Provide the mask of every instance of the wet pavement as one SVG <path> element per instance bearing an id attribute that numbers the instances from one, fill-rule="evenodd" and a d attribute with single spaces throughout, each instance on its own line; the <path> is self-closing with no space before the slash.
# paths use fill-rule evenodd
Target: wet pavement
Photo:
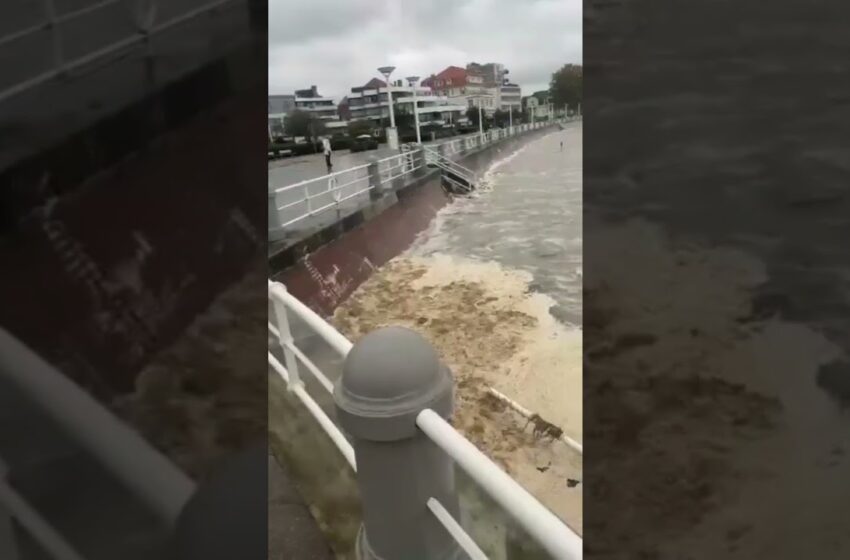
<path id="1" fill-rule="evenodd" d="M 308 206 L 303 202 L 306 191 L 312 196 L 310 203 L 313 210 L 327 206 L 326 210 L 294 223 L 281 227 L 269 223 L 270 233 L 269 255 L 275 254 L 321 230 L 337 223 L 369 205 L 370 196 L 368 192 L 359 192 L 368 185 L 368 169 L 357 169 L 348 173 L 341 172 L 367 164 L 373 160 L 391 156 L 397 153 L 386 148 L 381 149 L 354 153 L 342 152 L 333 159 L 337 183 L 345 186 L 337 192 L 331 192 L 329 183 L 324 180 L 310 182 L 301 187 L 279 194 L 272 200 L 280 208 L 292 203 L 296 204 L 279 211 L 278 218 L 284 224 L 305 214 Z M 269 190 L 311 179 L 323 177 L 328 173 L 322 153 L 285 160 L 278 160 L 269 164 Z M 440 139 L 432 142 L 424 142 L 425 147 L 477 135 L 473 134 Z M 335 203 L 335 195 L 342 201 Z"/>
<path id="2" fill-rule="evenodd" d="M 270 191 L 278 188 L 309 179 L 320 177 L 328 174 L 323 154 L 311 154 L 309 155 L 274 160 L 269 163 L 269 179 L 268 183 Z M 333 171 L 337 172 L 368 163 L 373 159 L 379 159 L 398 154 L 399 152 L 388 148 L 386 144 L 380 144 L 379 149 L 353 153 L 348 150 L 341 150 L 333 153 L 332 157 Z M 477 135 L 476 133 L 423 142 L 424 145 L 429 146 Z"/>

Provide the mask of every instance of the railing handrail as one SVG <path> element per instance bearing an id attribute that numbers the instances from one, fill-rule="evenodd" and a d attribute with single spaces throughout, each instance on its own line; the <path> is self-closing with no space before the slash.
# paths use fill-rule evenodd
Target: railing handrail
<path id="1" fill-rule="evenodd" d="M 554 514 L 487 457 L 472 443 L 432 410 L 426 408 L 416 417 L 416 424 L 432 441 L 452 458 L 479 486 L 519 523 L 522 528 L 526 531 L 556 559 L 576 559 L 582 557 L 582 539 Z"/>
<path id="2" fill-rule="evenodd" d="M 446 157 L 437 150 L 426 146 L 422 146 L 426 154 L 429 154 L 436 159 L 438 163 L 442 163 L 447 167 L 456 168 L 461 170 L 471 178 L 475 176 L 475 172 L 459 163 Z"/>
<path id="3" fill-rule="evenodd" d="M 391 181 L 412 173 L 421 168 L 421 164 L 409 166 L 406 162 L 410 162 L 418 154 L 436 157 L 447 166 L 456 166 L 473 179 L 476 175 L 473 171 L 445 156 L 433 156 L 441 146 L 446 146 L 445 150 L 453 155 L 491 143 L 518 133 L 535 130 L 558 121 L 548 123 L 534 123 L 527 126 L 515 125 L 512 133 L 498 132 L 494 129 L 483 134 L 477 132 L 461 137 L 430 145 L 420 145 L 416 149 L 374 160 L 369 163 L 276 188 L 268 192 L 270 208 L 277 214 L 274 223 L 269 229 L 279 231 L 310 217 L 335 207 L 339 209 L 342 202 L 376 188 L 377 184 L 373 184 L 371 172 L 366 176 L 358 178 L 357 182 L 366 182 L 368 186 L 342 199 L 335 200 L 319 208 L 309 208 L 309 201 L 314 198 L 339 191 L 342 187 L 332 187 L 311 196 L 306 192 L 305 197 L 277 206 L 277 195 L 303 188 L 308 189 L 311 184 L 323 182 L 330 185 L 330 181 L 342 174 L 358 171 L 374 165 L 378 167 L 378 182 Z M 280 212 L 295 208 L 307 203 L 307 211 L 287 220 Z M 383 176 L 388 169 L 381 170 L 380 166 L 390 162 L 403 162 L 390 169 L 401 169 L 400 173 Z M 455 168 L 448 170 L 461 175 Z M 506 131 L 510 129 L 497 129 Z"/>
<path id="4" fill-rule="evenodd" d="M 10 98 L 28 89 L 42 84 L 61 76 L 65 73 L 103 59 L 137 45 L 142 44 L 150 37 L 161 33 L 181 24 L 218 9 L 225 5 L 240 0 L 213 0 L 212 2 L 191 10 L 162 23 L 153 26 L 148 30 L 143 30 L 73 59 L 57 61 L 53 68 L 8 87 L 0 91 L 0 101 Z M 28 27 L 25 31 L 33 33 L 38 31 Z M 13 39 L 17 39 L 18 31 L 7 36 L 14 36 Z M 50 27 L 55 30 L 55 25 Z M 27 32 L 21 35 L 26 36 Z"/>
<path id="5" fill-rule="evenodd" d="M 10 515 L 17 519 L 23 529 L 27 531 L 34 540 L 55 560 L 85 560 L 65 538 L 25 500 L 23 496 L 18 492 L 6 481 L 0 478 L 0 502 Z M 0 543 L 0 553 L 8 549 L 6 544 Z M 11 543 L 11 547 L 16 547 L 16 543 Z"/>
<path id="6" fill-rule="evenodd" d="M 0 374 L 4 375 L 37 404 L 80 444 L 162 519 L 173 524 L 196 488 L 194 482 L 167 458 L 144 440 L 138 433 L 122 422 L 81 388 L 4 330 L 0 328 Z"/>
<path id="7" fill-rule="evenodd" d="M 321 181 L 326 182 L 341 175 L 368 168 L 370 164 L 363 164 L 365 165 L 356 166 L 317 177 L 300 181 L 292 184 L 277 188 L 270 192 L 277 194 L 301 187 L 307 184 L 313 183 Z"/>
<path id="8" fill-rule="evenodd" d="M 416 418 L 417 427 L 454 461 L 489 495 L 507 511 L 524 530 L 556 559 L 576 559 L 582 557 L 582 539 L 554 514 L 478 449 L 434 411 L 425 408 Z M 289 293 L 282 284 L 268 280 L 269 295 L 273 303 L 283 305 L 321 337 L 342 357 L 346 356 L 354 345 L 325 320 Z M 270 351 L 269 363 L 284 379 L 296 395 L 326 432 L 356 472 L 356 461 L 353 448 L 343 434 L 306 392 L 302 382 L 296 380 Z M 429 500 L 428 507 L 471 557 L 478 558 L 479 549 L 457 533 L 464 530 L 456 523 L 452 524 L 446 517 L 451 515 L 437 502 Z M 279 335 L 284 332 L 270 324 L 269 328 Z M 288 332 L 288 325 L 283 329 Z"/>
<path id="9" fill-rule="evenodd" d="M 268 280 L 269 292 L 279 301 L 293 312 L 320 336 L 341 356 L 346 356 L 353 346 L 351 342 L 315 312 L 289 293 L 281 283 Z"/>

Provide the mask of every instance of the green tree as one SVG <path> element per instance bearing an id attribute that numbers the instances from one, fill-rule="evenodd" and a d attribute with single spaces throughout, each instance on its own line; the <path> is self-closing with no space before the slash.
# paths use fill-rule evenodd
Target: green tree
<path id="1" fill-rule="evenodd" d="M 479 124 L 479 107 L 471 107 L 467 109 L 466 116 L 474 127 L 478 128 Z M 482 110 L 483 120 L 483 129 L 486 130 L 490 127 L 489 120 L 490 120 L 486 114 L 486 112 Z"/>
<path id="2" fill-rule="evenodd" d="M 310 127 L 311 115 L 305 111 L 295 110 L 288 115 L 286 121 L 286 132 L 288 135 L 306 137 L 310 135 Z"/>
<path id="3" fill-rule="evenodd" d="M 495 125 L 499 127 L 505 127 L 509 126 L 511 118 L 510 111 L 500 109 L 495 111 L 494 118 Z M 515 111 L 513 117 L 518 117 L 518 115 Z"/>
<path id="4" fill-rule="evenodd" d="M 551 100 L 555 105 L 559 109 L 567 104 L 574 112 L 582 101 L 583 80 L 582 65 L 566 64 L 552 75 L 549 92 L 551 95 Z"/>
<path id="5" fill-rule="evenodd" d="M 356 137 L 365 134 L 372 134 L 373 130 L 373 126 L 371 122 L 367 120 L 357 120 L 350 122 L 348 127 L 349 133 L 352 137 Z"/>
<path id="6" fill-rule="evenodd" d="M 286 121 L 286 130 L 288 135 L 299 137 L 304 137 L 311 141 L 315 144 L 320 136 L 324 134 L 325 130 L 324 123 L 320 120 L 315 118 L 311 113 L 297 110 L 288 115 Z"/>
<path id="7" fill-rule="evenodd" d="M 414 131 L 415 121 L 412 112 L 395 112 L 394 117 L 396 126 L 400 134 L 405 133 L 409 133 Z"/>

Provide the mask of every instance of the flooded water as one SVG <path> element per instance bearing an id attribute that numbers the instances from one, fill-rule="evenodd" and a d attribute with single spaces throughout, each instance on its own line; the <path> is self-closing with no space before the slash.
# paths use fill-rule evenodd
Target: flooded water
<path id="1" fill-rule="evenodd" d="M 509 397 L 569 438 L 582 441 L 581 218 L 582 214 L 581 127 L 578 122 L 532 141 L 492 164 L 483 175 L 482 185 L 472 197 L 459 197 L 439 212 L 429 227 L 417 238 L 412 247 L 377 270 L 334 314 L 333 324 L 352 341 L 386 324 L 404 326 L 420 332 L 433 344 L 452 371 L 457 384 L 453 425 L 578 532 L 582 530 L 581 456 L 560 439 L 543 437 L 527 419 L 491 396 L 491 388 Z"/>
<path id="2" fill-rule="evenodd" d="M 529 272 L 532 277 L 530 289 L 551 296 L 555 303 L 550 312 L 564 324 L 578 328 L 581 324 L 582 255 L 582 131 L 580 122 L 567 125 L 566 129 L 544 136 L 497 162 L 484 174 L 482 188 L 472 197 L 459 199 L 440 213 L 429 231 L 424 233 L 411 253 L 417 255 L 451 254 L 484 262 L 495 262 L 507 268 Z"/>

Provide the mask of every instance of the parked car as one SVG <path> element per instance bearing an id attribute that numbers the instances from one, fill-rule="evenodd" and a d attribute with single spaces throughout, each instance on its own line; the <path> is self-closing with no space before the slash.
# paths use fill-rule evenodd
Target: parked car
<path id="1" fill-rule="evenodd" d="M 376 149 L 378 148 L 378 142 L 371 134 L 361 134 L 352 140 L 350 144 L 350 152 L 357 152 Z"/>
<path id="2" fill-rule="evenodd" d="M 270 142 L 269 145 L 268 152 L 269 158 L 273 159 L 292 155 L 292 148 L 296 145 L 291 142 Z"/>

